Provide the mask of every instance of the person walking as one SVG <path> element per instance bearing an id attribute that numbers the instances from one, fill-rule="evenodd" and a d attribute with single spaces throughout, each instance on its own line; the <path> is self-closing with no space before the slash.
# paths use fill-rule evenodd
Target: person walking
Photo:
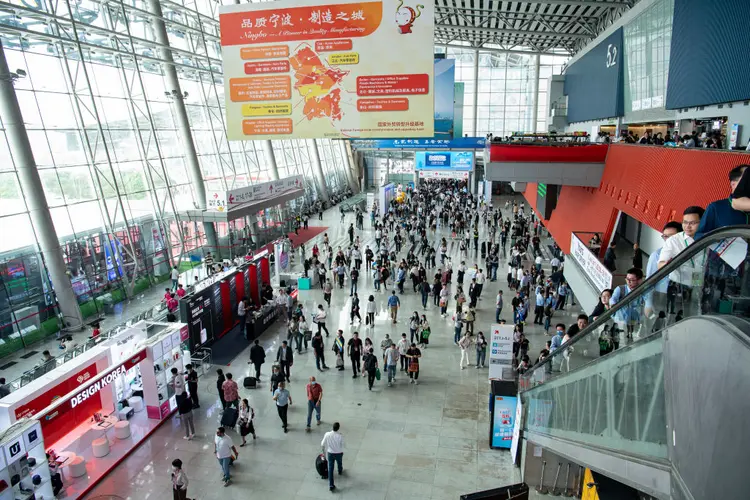
<path id="1" fill-rule="evenodd" d="M 503 305 L 503 293 L 502 291 L 498 291 L 498 293 L 496 297 L 496 304 L 495 319 L 496 323 L 500 323 L 500 315 L 502 311 Z"/>
<path id="2" fill-rule="evenodd" d="M 325 362 L 324 353 L 324 343 L 322 335 L 320 332 L 316 332 L 312 339 L 312 347 L 314 352 L 316 365 L 317 369 L 322 372 L 324 370 L 328 369 L 328 368 Z"/>
<path id="3" fill-rule="evenodd" d="M 326 337 L 329 337 L 329 332 L 326 326 L 326 321 L 327 315 L 322 304 L 318 304 L 318 310 L 313 320 L 318 326 L 318 332 L 320 333 L 323 329 L 326 333 Z M 330 308 L 330 296 L 328 302 Z"/>
<path id="4" fill-rule="evenodd" d="M 239 330 L 243 335 L 246 341 L 248 338 L 247 331 L 245 327 L 246 319 L 246 313 L 248 304 L 245 298 L 243 296 L 237 304 L 237 313 L 239 324 Z"/>
<path id="5" fill-rule="evenodd" d="M 309 382 L 306 386 L 306 391 L 308 403 L 306 427 L 306 432 L 311 432 L 311 418 L 314 409 L 316 415 L 317 426 L 321 424 L 321 407 L 323 392 L 322 386 L 317 382 L 315 377 L 311 375 Z"/>
<path id="6" fill-rule="evenodd" d="M 360 303 L 359 298 L 357 293 L 355 292 L 352 299 L 350 311 L 350 325 L 353 325 L 355 316 L 357 318 L 359 323 L 361 324 L 362 319 L 360 315 Z"/>
<path id="7" fill-rule="evenodd" d="M 421 357 L 421 351 L 417 347 L 415 343 L 412 343 L 410 347 L 406 353 L 406 358 L 409 360 L 408 365 L 408 371 L 410 378 L 410 382 L 418 386 L 419 368 L 420 370 L 419 360 Z"/>
<path id="8" fill-rule="evenodd" d="M 461 350 L 461 354 L 460 367 L 461 370 L 465 369 L 464 360 L 466 361 L 466 365 L 470 367 L 469 354 L 469 350 L 471 347 L 472 339 L 466 331 L 459 341 L 458 344 Z"/>
<path id="9" fill-rule="evenodd" d="M 388 386 L 391 387 L 393 382 L 395 382 L 396 378 L 396 369 L 399 363 L 400 355 L 399 350 L 396 344 L 391 343 L 388 349 L 386 350 L 384 363 L 388 374 Z M 405 341 L 405 333 L 404 336 Z"/>
<path id="10" fill-rule="evenodd" d="M 215 439 L 215 454 L 222 470 L 224 484 L 225 488 L 231 484 L 230 466 L 232 461 L 237 459 L 239 454 L 231 438 L 226 433 L 224 427 L 218 427 Z"/>
<path id="11" fill-rule="evenodd" d="M 336 366 L 338 371 L 344 371 L 344 360 L 345 344 L 345 340 L 343 336 L 343 332 L 340 328 L 337 332 L 337 336 L 334 341 L 332 349 L 336 354 Z"/>
<path id="12" fill-rule="evenodd" d="M 237 383 L 233 380 L 233 376 L 230 372 L 226 374 L 226 379 L 222 385 L 222 389 L 224 396 L 225 404 L 225 408 L 233 406 L 238 409 L 239 405 L 239 388 Z"/>
<path id="13" fill-rule="evenodd" d="M 290 369 L 293 364 L 293 349 L 289 347 L 287 341 L 282 341 L 282 345 L 278 350 L 276 359 L 279 364 L 287 382 L 291 381 L 290 380 Z"/>
<path id="14" fill-rule="evenodd" d="M 285 376 L 278 365 L 274 365 L 272 369 L 271 381 L 270 388 L 271 393 L 275 392 L 278 387 L 279 383 L 285 380 Z"/>
<path id="15" fill-rule="evenodd" d="M 360 370 L 360 361 L 363 354 L 363 345 L 362 340 L 358 337 L 358 332 L 354 332 L 352 338 L 348 342 L 347 347 L 348 355 L 351 361 L 353 373 L 353 379 L 356 379 Z"/>
<path id="16" fill-rule="evenodd" d="M 398 310 L 400 306 L 400 300 L 396 293 L 394 289 L 391 295 L 388 300 L 388 304 L 390 312 L 390 314 L 393 324 L 397 324 L 397 318 Z"/>
<path id="17" fill-rule="evenodd" d="M 426 281 L 422 281 L 419 285 L 421 296 L 421 302 L 424 310 L 426 309 L 430 292 L 430 284 Z"/>
<path id="18" fill-rule="evenodd" d="M 473 336 L 474 329 L 475 315 L 475 309 L 470 307 L 464 318 L 464 320 L 466 327 L 466 332 L 471 336 Z"/>
<path id="19" fill-rule="evenodd" d="M 192 407 L 196 409 L 200 408 L 198 392 L 198 374 L 195 370 L 192 364 L 187 364 L 186 368 L 188 372 L 187 375 L 187 382 L 188 388 L 192 402 Z"/>
<path id="20" fill-rule="evenodd" d="M 374 320 L 376 309 L 375 300 L 373 295 L 368 296 L 368 301 L 366 305 L 366 325 L 369 325 L 371 328 L 374 327 Z"/>
<path id="21" fill-rule="evenodd" d="M 173 495 L 173 500 L 187 500 L 187 490 L 189 482 L 186 474 L 182 468 L 183 464 L 179 458 L 172 461 L 172 470 L 171 475 Z"/>
<path id="22" fill-rule="evenodd" d="M 179 403 L 178 410 L 180 417 L 180 421 L 185 433 L 184 439 L 188 440 L 192 440 L 195 434 L 195 431 L 192 408 L 193 410 L 192 400 L 188 397 L 182 398 Z"/>
<path id="23" fill-rule="evenodd" d="M 177 368 L 173 368 L 170 370 L 172 377 L 168 384 L 174 391 L 177 404 L 179 405 L 183 398 L 187 399 L 187 395 L 185 393 L 185 380 L 183 375 L 178 372 Z"/>
<path id="24" fill-rule="evenodd" d="M 389 334 L 386 334 L 384 340 L 382 340 L 380 346 L 382 353 L 384 365 L 386 361 L 385 360 L 386 354 L 389 349 L 393 343 L 393 342 L 390 338 Z"/>
<path id="25" fill-rule="evenodd" d="M 409 324 L 410 334 L 410 343 L 414 343 L 415 335 L 419 341 L 420 318 L 418 312 L 414 311 L 413 315 L 410 318 Z"/>
<path id="26" fill-rule="evenodd" d="M 378 367 L 378 360 L 376 356 L 371 352 L 367 351 L 363 359 L 363 368 L 362 372 L 363 376 L 367 373 L 368 381 L 368 388 L 371 392 L 376 376 L 376 374 Z"/>
<path id="27" fill-rule="evenodd" d="M 226 379 L 221 368 L 216 370 L 217 375 L 217 379 L 216 383 L 217 389 L 222 407 L 222 409 L 226 407 L 226 401 L 224 397 L 223 387 L 223 383 L 224 383 Z"/>
<path id="28" fill-rule="evenodd" d="M 481 367 L 484 367 L 485 363 L 487 346 L 487 342 L 481 330 L 477 335 L 476 344 L 476 368 L 479 369 L 481 363 Z"/>
<path id="29" fill-rule="evenodd" d="M 253 345 L 250 350 L 250 360 L 247 364 L 253 364 L 255 369 L 255 376 L 258 381 L 260 381 L 261 370 L 261 366 L 265 361 L 266 356 L 265 349 L 260 345 L 259 340 L 256 339 Z"/>
<path id="30" fill-rule="evenodd" d="M 254 440 L 256 437 L 253 421 L 255 414 L 253 409 L 249 404 L 248 399 L 242 399 L 239 411 L 238 424 L 239 422 L 240 434 L 243 440 L 239 447 L 244 447 L 246 444 L 246 435 L 252 434 Z"/>
<path id="31" fill-rule="evenodd" d="M 293 404 L 291 396 L 289 392 L 285 387 L 285 382 L 281 381 L 278 387 L 274 392 L 272 399 L 276 402 L 277 411 L 282 423 L 282 428 L 286 434 L 288 431 L 288 426 L 287 417 L 288 407 Z"/>
<path id="32" fill-rule="evenodd" d="M 458 311 L 455 315 L 454 320 L 454 344 L 457 345 L 461 337 L 461 332 L 463 325 L 463 316 L 462 312 Z"/>
<path id="33" fill-rule="evenodd" d="M 410 342 L 407 340 L 406 333 L 402 333 L 401 339 L 398 341 L 397 347 L 399 352 L 400 366 L 400 371 L 406 371 L 408 358 L 405 357 L 406 353 L 409 348 Z M 411 342 L 413 344 L 413 338 Z"/>
<path id="34" fill-rule="evenodd" d="M 338 470 L 339 476 L 343 475 L 344 438 L 339 432 L 340 428 L 339 422 L 335 422 L 332 427 L 332 431 L 327 432 L 324 436 L 321 442 L 321 446 L 327 458 L 328 470 L 329 489 L 332 493 L 336 488 L 334 482 L 334 464 L 338 465 Z"/>
<path id="35" fill-rule="evenodd" d="M 329 278 L 328 280 L 327 277 L 323 286 L 324 294 L 324 301 L 328 304 L 329 308 L 330 306 L 332 291 L 332 285 Z"/>

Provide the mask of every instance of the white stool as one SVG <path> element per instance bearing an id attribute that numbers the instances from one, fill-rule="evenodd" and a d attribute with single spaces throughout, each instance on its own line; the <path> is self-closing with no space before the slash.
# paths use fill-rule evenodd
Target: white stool
<path id="1" fill-rule="evenodd" d="M 130 423 L 126 420 L 122 420 L 124 421 L 119 421 L 114 424 L 115 429 L 114 433 L 116 438 L 123 440 L 129 438 L 131 434 L 130 429 Z"/>
<path id="2" fill-rule="evenodd" d="M 98 458 L 106 456 L 110 452 L 109 441 L 105 436 L 101 438 L 95 439 L 92 443 L 93 455 Z"/>
<path id="3" fill-rule="evenodd" d="M 76 456 L 71 458 L 66 465 L 68 466 L 71 477 L 80 477 L 86 475 L 86 462 L 84 458 L 80 456 Z"/>
<path id="4" fill-rule="evenodd" d="M 132 407 L 134 412 L 139 412 L 143 410 L 144 409 L 143 402 L 142 398 L 138 396 L 133 396 L 135 397 L 128 398 L 128 403 L 130 407 Z"/>

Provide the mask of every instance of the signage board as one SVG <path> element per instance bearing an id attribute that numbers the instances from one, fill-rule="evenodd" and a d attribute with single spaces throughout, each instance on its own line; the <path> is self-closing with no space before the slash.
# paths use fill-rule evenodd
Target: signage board
<path id="1" fill-rule="evenodd" d="M 221 6 L 219 17 L 224 78 L 227 83 L 226 101 L 227 135 L 230 140 L 305 138 L 434 136 L 433 44 L 434 40 L 434 3 L 398 0 L 366 1 L 331 0 L 314 3 L 298 0 L 280 0 L 273 3 L 246 3 Z"/>
<path id="2" fill-rule="evenodd" d="M 464 150 L 479 149 L 484 149 L 486 144 L 486 139 L 483 137 L 459 137 L 452 139 L 438 139 L 434 138 L 420 139 L 389 139 L 369 140 L 359 139 L 350 141 L 354 149 L 364 150 L 369 149 L 403 149 L 412 150 L 435 149 L 441 150 L 450 149 L 460 149 Z"/>
<path id="3" fill-rule="evenodd" d="M 435 109 L 434 117 L 435 121 L 435 136 L 450 139 L 454 138 L 454 103 L 455 63 L 455 59 L 435 59 L 434 63 L 435 67 L 434 77 L 435 83 L 434 93 Z"/>
<path id="4" fill-rule="evenodd" d="M 492 437 L 491 448 L 511 448 L 514 426 L 516 418 L 518 401 L 516 397 L 510 396 L 503 396 L 495 395 L 494 400 L 492 419 Z"/>
<path id="5" fill-rule="evenodd" d="M 613 275 L 585 245 L 574 233 L 571 237 L 570 252 L 571 256 L 597 288 L 598 292 L 611 288 L 612 284 Z"/>
<path id="6" fill-rule="evenodd" d="M 474 157 L 474 151 L 423 151 L 415 153 L 415 170 L 441 170 L 470 171 L 473 169 Z"/>
<path id="7" fill-rule="evenodd" d="M 454 171 L 448 170 L 444 171 L 434 170 L 419 170 L 418 172 L 419 178 L 430 179 L 455 179 L 468 180 L 470 172 L 466 171 Z"/>
<path id="8" fill-rule="evenodd" d="M 521 424 L 523 409 L 523 403 L 519 400 L 516 405 L 516 410 L 515 417 L 513 423 L 513 427 L 511 443 L 510 447 L 511 455 L 511 459 L 514 464 L 518 463 L 518 450 L 520 443 L 520 436 Z"/>
<path id="9" fill-rule="evenodd" d="M 293 191 L 297 189 L 304 189 L 303 179 L 303 175 L 296 175 L 277 180 L 262 182 L 226 191 L 217 191 L 207 192 L 207 209 L 222 212 L 245 203 L 256 202 L 270 199 Z"/>
<path id="10" fill-rule="evenodd" d="M 26 417 L 32 417 L 52 404 L 59 399 L 77 388 L 96 376 L 97 372 L 96 362 L 92 362 L 87 366 L 72 374 L 32 400 L 18 407 L 14 410 L 16 421 Z"/>
<path id="11" fill-rule="evenodd" d="M 512 363 L 513 361 L 513 335 L 514 325 L 491 324 L 491 329 L 489 357 L 489 380 L 513 380 L 514 376 Z"/>

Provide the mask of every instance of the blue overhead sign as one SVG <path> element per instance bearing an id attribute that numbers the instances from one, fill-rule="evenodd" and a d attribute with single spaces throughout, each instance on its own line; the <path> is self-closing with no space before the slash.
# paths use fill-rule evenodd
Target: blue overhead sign
<path id="1" fill-rule="evenodd" d="M 415 170 L 450 170 L 471 171 L 473 168 L 473 159 L 474 153 L 470 151 L 438 151 L 434 152 L 431 151 L 427 152 L 417 152 L 415 155 Z"/>
<path id="2" fill-rule="evenodd" d="M 428 139 L 376 139 L 372 140 L 362 139 L 356 139 L 350 141 L 353 148 L 358 149 L 409 149 L 413 150 L 430 149 L 461 149 L 465 150 L 474 149 L 485 149 L 486 139 L 483 137 L 461 137 L 450 140 L 430 138 Z"/>

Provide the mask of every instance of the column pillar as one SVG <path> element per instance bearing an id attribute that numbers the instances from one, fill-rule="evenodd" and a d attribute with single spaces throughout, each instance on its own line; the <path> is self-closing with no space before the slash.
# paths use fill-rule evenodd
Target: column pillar
<path id="1" fill-rule="evenodd" d="M 478 109 L 478 86 L 479 66 L 479 62 L 480 54 L 478 49 L 475 50 L 474 73 L 474 83 L 473 106 L 473 136 L 477 137 L 478 115 L 477 117 Z"/>
<path id="2" fill-rule="evenodd" d="M 358 160 L 355 156 L 353 151 L 351 145 L 350 141 L 346 140 L 348 141 L 343 141 L 344 149 L 349 159 L 349 163 L 350 169 L 356 188 L 354 191 L 356 193 L 362 191 L 361 183 L 360 178 L 360 170 Z"/>
<path id="3" fill-rule="evenodd" d="M 321 197 L 325 202 L 329 202 L 330 200 L 326 185 L 325 178 L 322 168 L 322 165 L 317 144 L 315 139 L 308 139 L 308 148 L 312 154 L 312 165 L 314 170 L 319 191 Z"/>
<path id="4" fill-rule="evenodd" d="M 263 140 L 263 150 L 266 158 L 269 164 L 272 180 L 278 180 L 280 178 L 274 153 L 271 140 Z"/>
<path id="5" fill-rule="evenodd" d="M 352 191 L 353 194 L 355 194 L 359 191 L 358 186 L 357 180 L 354 174 L 354 171 L 352 167 L 352 159 L 349 153 L 348 149 L 345 145 L 346 140 L 337 140 L 338 146 L 344 163 L 343 166 L 348 183 L 349 187 Z"/>
<path id="6" fill-rule="evenodd" d="M 532 132 L 538 132 L 537 127 L 537 120 L 539 100 L 539 89 L 540 67 L 540 55 L 538 54 L 534 56 L 535 58 L 534 64 L 535 68 L 535 76 L 533 88 L 532 125 Z"/>
<path id="7" fill-rule="evenodd" d="M 151 24 L 156 41 L 163 46 L 160 50 L 160 54 L 164 61 L 163 67 L 168 88 L 166 89 L 172 96 L 178 130 L 183 148 L 187 165 L 187 170 L 192 185 L 197 207 L 202 210 L 206 210 L 206 192 L 201 169 L 190 127 L 182 91 L 176 69 L 174 65 L 166 27 L 162 19 L 163 15 L 159 0 L 148 0 L 148 9 L 156 17 L 151 19 Z M 216 258 L 220 259 L 221 255 L 214 223 L 210 222 L 202 222 L 210 250 L 214 253 Z"/>
<path id="8" fill-rule="evenodd" d="M 65 328 L 78 329 L 83 328 L 83 318 L 69 278 L 57 235 L 43 188 L 13 84 L 13 78 L 10 73 L 2 44 L 0 41 L 0 117 L 4 124 L 11 154 L 16 166 L 18 177 L 29 213 L 32 226 L 53 285 L 62 317 Z"/>

